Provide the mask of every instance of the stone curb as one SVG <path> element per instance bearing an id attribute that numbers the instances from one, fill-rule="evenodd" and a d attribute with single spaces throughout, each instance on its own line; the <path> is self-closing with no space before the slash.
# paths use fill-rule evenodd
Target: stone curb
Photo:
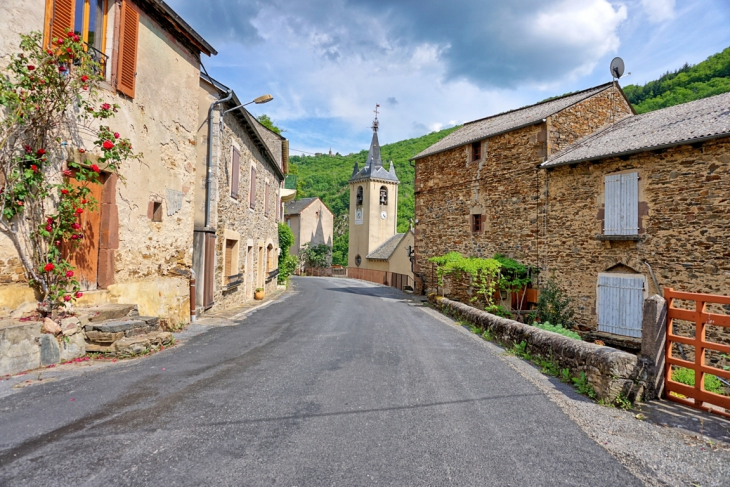
<path id="1" fill-rule="evenodd" d="M 527 351 L 533 355 L 555 360 L 561 368 L 568 368 L 573 376 L 577 376 L 584 372 L 589 383 L 594 387 L 598 398 L 612 403 L 620 394 L 631 400 L 644 399 L 649 379 L 649 367 L 636 356 L 613 348 L 580 341 L 487 313 L 462 303 L 432 294 L 428 299 L 438 309 L 449 312 L 474 325 L 490 330 L 497 339 L 504 344 L 513 346 L 524 341 L 527 345 Z"/>

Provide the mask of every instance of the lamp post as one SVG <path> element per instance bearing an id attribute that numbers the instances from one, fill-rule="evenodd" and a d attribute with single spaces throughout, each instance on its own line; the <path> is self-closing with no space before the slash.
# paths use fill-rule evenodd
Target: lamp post
<path id="1" fill-rule="evenodd" d="M 265 94 L 251 101 L 237 106 L 227 110 L 222 113 L 223 115 L 229 112 L 243 107 L 253 103 L 258 104 L 262 104 L 267 103 L 273 100 L 273 96 L 269 94 Z"/>

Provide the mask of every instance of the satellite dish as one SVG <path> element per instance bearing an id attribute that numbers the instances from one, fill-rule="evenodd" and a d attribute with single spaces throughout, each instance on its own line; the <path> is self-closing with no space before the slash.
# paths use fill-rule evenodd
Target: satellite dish
<path id="1" fill-rule="evenodd" d="M 610 67 L 610 71 L 613 77 L 614 78 L 618 79 L 622 77 L 624 72 L 625 66 L 623 60 L 619 57 L 615 57 L 611 62 Z"/>

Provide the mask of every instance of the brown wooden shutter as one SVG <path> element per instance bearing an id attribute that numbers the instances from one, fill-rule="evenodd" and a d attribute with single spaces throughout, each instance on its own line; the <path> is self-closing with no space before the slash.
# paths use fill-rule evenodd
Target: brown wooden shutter
<path id="1" fill-rule="evenodd" d="M 253 166 L 251 169 L 251 175 L 250 194 L 249 192 L 250 198 L 250 208 L 255 208 L 256 196 L 256 170 Z"/>
<path id="2" fill-rule="evenodd" d="M 73 29 L 74 21 L 74 0 L 52 0 L 49 15 L 47 15 L 48 21 L 44 38 L 46 47 L 51 45 L 56 38 L 60 38 L 65 39 L 69 30 Z"/>
<path id="3" fill-rule="evenodd" d="M 234 147 L 233 151 L 231 173 L 231 197 L 238 199 L 239 197 L 239 185 L 240 163 L 240 154 Z"/>
<path id="4" fill-rule="evenodd" d="M 128 0 L 123 0 L 121 10 L 120 32 L 116 87 L 122 93 L 130 97 L 134 97 L 135 93 L 136 63 L 138 36 L 139 15 L 133 4 Z"/>

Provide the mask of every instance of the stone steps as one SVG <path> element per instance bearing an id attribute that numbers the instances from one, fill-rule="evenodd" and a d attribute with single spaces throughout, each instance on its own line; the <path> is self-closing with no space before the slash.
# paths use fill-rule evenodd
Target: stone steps
<path id="1" fill-rule="evenodd" d="M 122 319 L 112 319 L 89 323 L 84 326 L 84 331 L 87 343 L 87 351 L 119 354 L 127 350 L 135 337 L 143 337 L 141 344 L 145 339 L 154 343 L 160 342 L 156 338 L 162 331 L 157 317 L 129 316 Z"/>

